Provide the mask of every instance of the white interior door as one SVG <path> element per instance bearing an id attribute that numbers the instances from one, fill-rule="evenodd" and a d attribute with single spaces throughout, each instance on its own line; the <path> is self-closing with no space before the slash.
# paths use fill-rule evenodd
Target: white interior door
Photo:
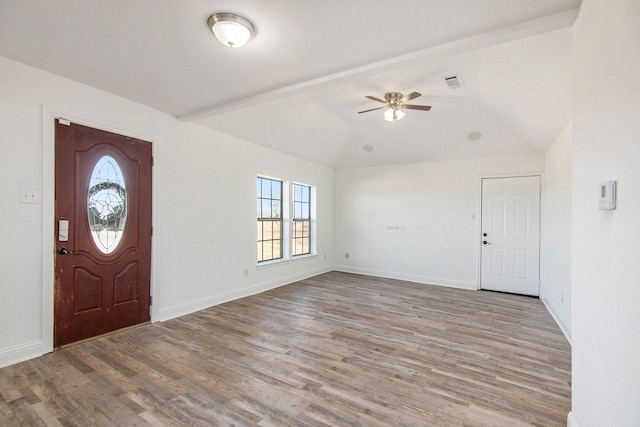
<path id="1" fill-rule="evenodd" d="M 491 290 L 528 295 L 539 296 L 540 256 L 540 176 L 526 176 L 528 177 L 488 178 L 482 180 L 482 202 L 481 231 L 482 235 L 481 264 L 481 289 Z"/>

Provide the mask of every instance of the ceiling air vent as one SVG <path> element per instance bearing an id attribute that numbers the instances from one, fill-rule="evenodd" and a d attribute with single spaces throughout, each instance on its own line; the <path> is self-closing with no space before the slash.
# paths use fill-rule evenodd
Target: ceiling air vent
<path id="1" fill-rule="evenodd" d="M 460 87 L 464 86 L 464 83 L 459 75 L 455 75 L 451 76 L 448 76 L 443 78 L 448 87 L 452 89 L 456 89 Z"/>

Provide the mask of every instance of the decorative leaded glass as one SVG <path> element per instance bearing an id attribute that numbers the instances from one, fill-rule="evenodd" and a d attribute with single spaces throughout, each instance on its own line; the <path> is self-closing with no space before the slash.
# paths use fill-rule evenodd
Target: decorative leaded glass
<path id="1" fill-rule="evenodd" d="M 111 254 L 117 247 L 122 237 L 127 217 L 127 199 L 126 188 L 121 168 L 112 156 L 103 156 L 96 164 L 91 175 L 87 199 L 88 211 L 88 219 L 92 237 L 95 244 L 100 251 L 105 254 Z"/>

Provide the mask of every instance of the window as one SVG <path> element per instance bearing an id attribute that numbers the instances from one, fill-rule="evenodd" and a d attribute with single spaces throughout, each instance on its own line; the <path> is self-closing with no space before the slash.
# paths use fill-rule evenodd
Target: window
<path id="1" fill-rule="evenodd" d="M 118 246 L 124 232 L 127 216 L 127 193 L 123 173 L 117 161 L 112 157 L 107 155 L 99 159 L 92 172 L 87 197 L 87 206 L 88 220 L 93 240 L 97 248 L 104 254 L 112 254 Z"/>
<path id="2" fill-rule="evenodd" d="M 311 254 L 311 187 L 299 184 L 293 184 L 293 198 L 292 205 L 293 209 L 292 224 L 292 256 Z"/>
<path id="3" fill-rule="evenodd" d="M 283 183 L 277 180 L 261 177 L 257 177 L 257 261 L 262 262 L 283 258 L 283 204 L 282 191 Z"/>

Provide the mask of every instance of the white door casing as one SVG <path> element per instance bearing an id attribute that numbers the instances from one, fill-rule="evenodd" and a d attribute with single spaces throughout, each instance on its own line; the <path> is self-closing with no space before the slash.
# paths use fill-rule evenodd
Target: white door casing
<path id="1" fill-rule="evenodd" d="M 540 210 L 541 176 L 525 176 L 521 177 L 497 178 L 482 178 L 481 227 L 481 289 L 535 296 L 539 296 L 540 274 Z"/>

